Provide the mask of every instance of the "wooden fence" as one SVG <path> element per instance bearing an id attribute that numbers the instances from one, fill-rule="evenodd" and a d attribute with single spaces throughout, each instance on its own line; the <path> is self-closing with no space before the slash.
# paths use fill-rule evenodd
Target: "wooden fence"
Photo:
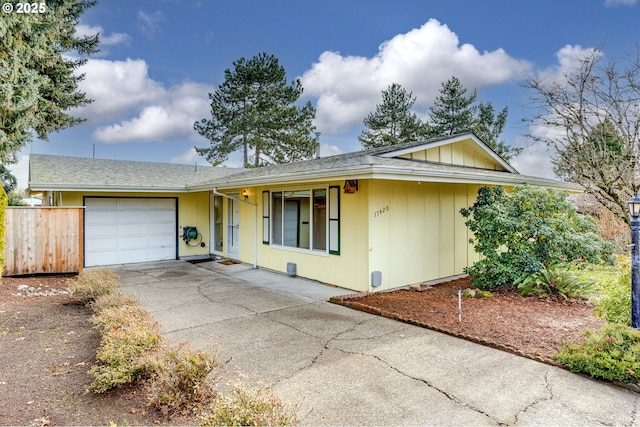
<path id="1" fill-rule="evenodd" d="M 2 274 L 6 276 L 51 273 L 78 273 L 82 271 L 83 263 L 83 208 L 49 207 L 7 207 L 5 221 L 5 262 Z"/>

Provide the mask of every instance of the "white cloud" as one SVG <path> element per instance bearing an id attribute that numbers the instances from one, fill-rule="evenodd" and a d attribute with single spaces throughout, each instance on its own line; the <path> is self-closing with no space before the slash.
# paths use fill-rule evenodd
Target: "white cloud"
<path id="1" fill-rule="evenodd" d="M 162 88 L 158 91 L 160 95 L 152 104 L 144 107 L 136 117 L 111 125 L 98 128 L 93 135 L 96 140 L 107 143 L 122 143 L 138 141 L 153 141 L 182 139 L 193 140 L 200 140 L 201 138 L 193 128 L 194 122 L 210 115 L 208 93 L 213 92 L 214 88 L 208 85 L 191 82 L 185 82 L 166 90 Z"/>
<path id="2" fill-rule="evenodd" d="M 85 117 L 91 122 L 103 122 L 107 120 L 119 119 L 124 115 L 141 106 L 151 104 L 164 98 L 165 91 L 161 84 L 151 79 L 148 74 L 148 68 L 145 61 L 129 59 L 125 61 L 116 61 L 97 59 L 90 59 L 78 71 L 85 74 L 85 79 L 79 83 L 79 89 L 85 92 L 88 98 L 94 101 L 90 104 L 80 109 L 78 113 L 81 117 Z"/>
<path id="3" fill-rule="evenodd" d="M 566 45 L 556 52 L 557 64 L 539 72 L 537 78 L 544 82 L 561 82 L 565 77 L 566 73 L 576 69 L 579 65 L 581 57 L 582 59 L 596 52 L 596 48 L 585 48 L 579 45 Z M 598 52 L 597 55 L 602 55 L 602 52 Z"/>
<path id="4" fill-rule="evenodd" d="M 632 6 L 636 4 L 637 4 L 638 0 L 605 0 L 604 4 L 606 7 L 625 6 Z"/>
<path id="5" fill-rule="evenodd" d="M 92 36 L 98 33 L 100 34 L 99 38 L 101 46 L 110 46 L 124 43 L 128 43 L 131 41 L 131 37 L 126 33 L 112 33 L 108 35 L 105 34 L 103 28 L 100 26 L 91 26 L 83 24 L 76 25 L 76 36 L 79 37 Z"/>
<path id="6" fill-rule="evenodd" d="M 532 66 L 528 62 L 512 58 L 501 49 L 490 52 L 479 52 L 473 45 L 467 44 L 460 45 L 456 34 L 435 19 L 431 19 L 421 27 L 396 36 L 380 45 L 377 54 L 371 58 L 356 56 L 343 56 L 336 52 L 323 52 L 316 63 L 301 76 L 306 96 L 317 97 L 316 126 L 323 132 L 340 132 L 361 121 L 380 101 L 381 92 L 393 83 L 398 83 L 417 97 L 416 106 L 428 107 L 439 92 L 442 83 L 453 76 L 458 77 L 468 89 L 498 84 L 518 78 Z"/>
<path id="7" fill-rule="evenodd" d="M 524 148 L 522 152 L 517 156 L 510 160 L 510 164 L 521 174 L 553 179 L 557 179 L 553 170 L 553 165 L 551 161 L 554 152 L 542 142 L 534 142 Z"/>
<path id="8" fill-rule="evenodd" d="M 325 144 L 321 144 L 320 149 L 320 156 L 323 157 L 328 157 L 340 154 L 344 153 L 343 152 L 343 150 L 339 147 L 335 145 Z"/>
<path id="9" fill-rule="evenodd" d="M 152 13 L 147 13 L 143 11 L 138 11 L 138 24 L 140 31 L 148 37 L 153 37 L 157 33 L 161 31 L 161 23 L 166 19 L 160 10 Z"/>
<path id="10" fill-rule="evenodd" d="M 202 163 L 203 157 L 199 155 L 193 146 L 186 151 L 182 154 L 171 157 L 169 161 L 170 163 L 183 164 L 189 164 Z"/>

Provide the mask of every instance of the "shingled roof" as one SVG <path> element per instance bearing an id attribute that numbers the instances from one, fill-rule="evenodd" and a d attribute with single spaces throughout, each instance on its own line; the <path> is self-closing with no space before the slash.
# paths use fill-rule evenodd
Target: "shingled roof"
<path id="1" fill-rule="evenodd" d="M 31 154 L 29 188 L 33 192 L 52 190 L 78 191 L 83 190 L 112 191 L 200 191 L 214 188 L 227 189 L 260 185 L 274 185 L 295 182 L 313 182 L 348 179 L 388 179 L 433 182 L 468 183 L 486 185 L 510 185 L 529 184 L 580 192 L 582 188 L 576 184 L 520 174 L 510 165 L 472 134 L 462 134 L 442 138 L 383 147 L 309 160 L 249 169 L 186 165 Z M 474 140 L 504 170 L 494 170 L 397 157 L 403 153 L 416 149 L 430 148 L 455 141 Z"/>
<path id="2" fill-rule="evenodd" d="M 218 167 L 116 160 L 73 157 L 36 154 L 31 154 L 29 158 L 29 190 L 34 191 L 57 190 L 88 190 L 139 191 L 188 191 L 191 186 L 206 185 L 211 188 L 211 183 L 229 174 L 236 173 L 242 169 Z"/>

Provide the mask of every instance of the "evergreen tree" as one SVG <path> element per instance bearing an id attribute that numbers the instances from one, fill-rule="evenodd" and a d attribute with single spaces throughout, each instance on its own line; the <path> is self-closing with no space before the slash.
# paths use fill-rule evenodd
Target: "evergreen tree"
<path id="1" fill-rule="evenodd" d="M 48 134 L 78 124 L 83 120 L 69 115 L 69 110 L 83 106 L 90 102 L 83 92 L 78 91 L 78 83 L 85 77 L 75 72 L 87 59 L 77 59 L 77 54 L 86 55 L 97 52 L 98 35 L 80 38 L 75 36 L 75 29 L 82 14 L 97 2 L 91 0 L 49 0 L 37 4 L 43 9 L 31 14 L 3 13 L 0 19 L 0 163 L 4 165 L 16 162 L 17 154 L 25 144 L 31 141 L 34 133 L 42 140 L 47 140 Z"/>
<path id="2" fill-rule="evenodd" d="M 249 150 L 253 150 L 253 166 L 276 163 L 282 163 L 311 158 L 315 149 L 314 128 L 312 121 L 315 116 L 315 111 L 310 102 L 302 106 L 294 105 L 304 90 L 299 79 L 287 85 L 285 71 L 275 56 L 262 53 L 248 60 L 241 58 L 235 61 L 233 70 L 225 69 L 225 79 L 215 92 L 208 95 L 211 100 L 211 119 L 203 119 L 194 123 L 194 129 L 212 142 L 209 147 L 196 147 L 197 152 L 214 165 L 225 161 L 231 153 L 242 148 L 245 168 L 250 166 Z"/>
<path id="3" fill-rule="evenodd" d="M 497 116 L 494 113 L 494 106 L 490 103 L 481 103 L 478 104 L 478 123 L 474 131 L 476 135 L 499 155 L 507 161 L 516 156 L 522 151 L 522 148 L 513 148 L 509 146 L 503 141 L 499 140 L 500 136 L 505 126 L 509 108 L 505 107 Z"/>
<path id="4" fill-rule="evenodd" d="M 369 113 L 363 122 L 367 129 L 363 130 L 359 138 L 363 148 L 367 149 L 418 140 L 425 137 L 425 126 L 410 110 L 413 106 L 416 99 L 398 84 L 394 82 L 387 90 L 382 92 L 383 103 L 376 106 L 376 111 Z"/>
<path id="5" fill-rule="evenodd" d="M 493 105 L 489 103 L 477 103 L 477 91 L 474 90 L 471 94 L 467 95 L 467 90 L 455 76 L 442 84 L 440 92 L 429 112 L 429 121 L 427 125 L 428 135 L 431 138 L 446 136 L 469 132 L 473 132 L 487 145 L 503 158 L 508 160 L 520 153 L 522 149 L 509 147 L 504 141 L 500 141 L 499 137 L 505 127 L 508 111 L 507 106 L 496 116 Z"/>
<path id="6" fill-rule="evenodd" d="M 455 76 L 442 84 L 439 96 L 435 99 L 434 104 L 429 111 L 429 119 L 428 128 L 430 137 L 440 137 L 473 131 L 479 125 L 478 116 L 478 108 L 475 104 L 478 93 L 474 90 L 471 94 L 467 96 L 467 90 Z"/>

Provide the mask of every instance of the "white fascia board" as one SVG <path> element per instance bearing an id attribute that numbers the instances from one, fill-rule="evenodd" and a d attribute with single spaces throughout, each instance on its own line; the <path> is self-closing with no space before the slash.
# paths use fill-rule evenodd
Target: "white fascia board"
<path id="1" fill-rule="evenodd" d="M 518 174 L 518 171 L 514 168 L 474 135 L 472 134 L 466 134 L 430 143 L 426 142 L 424 144 L 401 150 L 394 151 L 382 154 L 379 155 L 382 157 L 391 158 L 412 153 L 413 152 L 425 149 L 435 148 L 467 140 L 471 140 L 475 142 L 477 146 L 489 155 L 509 172 Z"/>
<path id="2" fill-rule="evenodd" d="M 66 191 L 81 192 L 85 191 L 108 192 L 187 192 L 187 190 L 184 186 L 180 187 L 156 187 L 134 186 L 115 186 L 93 185 L 79 185 L 57 184 L 33 184 L 29 183 L 28 188 L 30 192 L 55 191 Z"/>
<path id="3" fill-rule="evenodd" d="M 429 171 L 422 171 L 408 170 L 384 167 L 375 167 L 370 178 L 379 179 L 430 182 L 455 183 L 479 184 L 486 185 L 507 185 L 512 186 L 528 184 L 538 186 L 556 188 L 574 192 L 582 192 L 582 187 L 576 184 L 517 174 L 510 176 L 483 175 L 459 172 Z"/>

